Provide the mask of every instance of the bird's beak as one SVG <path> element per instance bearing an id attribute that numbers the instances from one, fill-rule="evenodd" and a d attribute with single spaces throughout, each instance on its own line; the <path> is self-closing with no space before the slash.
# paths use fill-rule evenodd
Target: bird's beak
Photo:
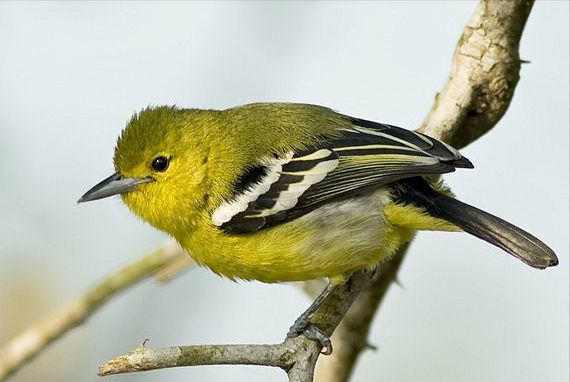
<path id="1" fill-rule="evenodd" d="M 124 177 L 121 173 L 117 172 L 94 186 L 83 195 L 77 202 L 81 203 L 101 199 L 111 196 L 131 191 L 136 190 L 138 184 L 154 181 L 152 178 L 130 178 Z"/>

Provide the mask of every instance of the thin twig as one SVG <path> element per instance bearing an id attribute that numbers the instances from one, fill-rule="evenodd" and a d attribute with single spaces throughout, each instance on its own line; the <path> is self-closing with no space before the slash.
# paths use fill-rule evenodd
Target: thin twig
<path id="1" fill-rule="evenodd" d="M 187 256 L 177 243 L 173 243 L 162 247 L 155 251 L 134 261 L 107 277 L 101 282 L 82 296 L 70 302 L 55 313 L 29 328 L 6 344 L 0 351 L 0 380 L 3 380 L 20 368 L 24 363 L 32 359 L 48 346 L 68 331 L 80 325 L 108 300 L 119 293 L 152 275 L 181 256 Z"/>
<path id="2" fill-rule="evenodd" d="M 293 366 L 294 358 L 285 356 L 288 350 L 292 355 L 296 346 L 295 341 L 288 341 L 287 343 L 276 345 L 220 345 L 198 346 L 184 346 L 163 348 L 152 350 L 143 344 L 127 354 L 116 358 L 99 367 L 98 375 L 103 376 L 128 372 L 146 371 L 161 368 L 167 368 L 185 366 L 204 365 L 227 364 L 258 365 L 279 367 L 287 370 Z"/>

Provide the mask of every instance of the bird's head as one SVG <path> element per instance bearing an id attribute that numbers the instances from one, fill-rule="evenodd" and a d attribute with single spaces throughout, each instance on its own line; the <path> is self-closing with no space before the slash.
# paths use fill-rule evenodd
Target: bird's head
<path id="1" fill-rule="evenodd" d="M 207 196 L 205 190 L 209 151 L 206 115 L 200 110 L 169 107 L 156 107 L 146 109 L 133 116 L 118 139 L 114 156 L 115 173 L 93 187 L 79 199 L 79 203 L 100 199 L 119 194 L 127 206 L 137 215 L 155 227 L 174 235 L 178 229 L 183 229 L 192 219 L 192 212 L 201 210 Z"/>

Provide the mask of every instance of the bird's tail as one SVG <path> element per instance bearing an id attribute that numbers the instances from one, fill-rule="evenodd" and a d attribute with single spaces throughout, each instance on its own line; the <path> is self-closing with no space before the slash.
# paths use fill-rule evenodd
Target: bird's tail
<path id="1" fill-rule="evenodd" d="M 436 191 L 422 178 L 411 178 L 400 182 L 403 187 L 399 191 L 397 203 L 411 204 L 423 209 L 432 216 L 446 221 L 459 227 L 463 230 L 502 249 L 532 267 L 542 269 L 559 264 L 555 253 L 543 242 L 529 233 L 500 218 Z"/>

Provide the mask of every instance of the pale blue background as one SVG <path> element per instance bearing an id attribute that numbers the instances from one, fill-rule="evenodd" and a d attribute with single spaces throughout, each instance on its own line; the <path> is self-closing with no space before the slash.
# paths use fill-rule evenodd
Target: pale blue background
<path id="1" fill-rule="evenodd" d="M 223 108 L 255 101 L 295 101 L 322 104 L 352 115 L 415 129 L 421 123 L 448 74 L 454 47 L 474 8 L 474 2 L 45 2 L 0 2 L 0 345 L 20 330 L 80 294 L 112 270 L 166 242 L 168 238 L 132 216 L 117 198 L 79 206 L 74 203 L 83 192 L 113 171 L 111 159 L 116 136 L 132 113 L 147 105 L 172 104 L 189 107 Z M 568 382 L 568 257 L 569 3 L 539 1 L 533 9 L 521 46 L 521 58 L 533 62 L 522 67 L 520 82 L 509 112 L 492 132 L 462 151 L 477 167 L 471 171 L 463 170 L 445 177 L 461 199 L 504 217 L 540 237 L 560 255 L 561 266 L 542 272 L 526 267 L 499 250 L 464 234 L 421 233 L 398 275 L 403 287 L 393 287 L 375 322 L 369 341 L 380 349 L 363 353 L 354 381 L 495 381 Z M 294 319 L 310 302 L 295 286 L 228 282 L 203 269 L 196 269 L 164 287 L 148 282 L 112 301 L 80 328 L 73 331 L 12 379 L 16 381 L 96 381 L 96 366 L 137 346 L 146 337 L 152 347 L 186 344 L 260 342 L 279 342 Z M 285 381 L 282 371 L 258 367 L 220 366 L 179 369 L 107 378 L 118 381 Z"/>

